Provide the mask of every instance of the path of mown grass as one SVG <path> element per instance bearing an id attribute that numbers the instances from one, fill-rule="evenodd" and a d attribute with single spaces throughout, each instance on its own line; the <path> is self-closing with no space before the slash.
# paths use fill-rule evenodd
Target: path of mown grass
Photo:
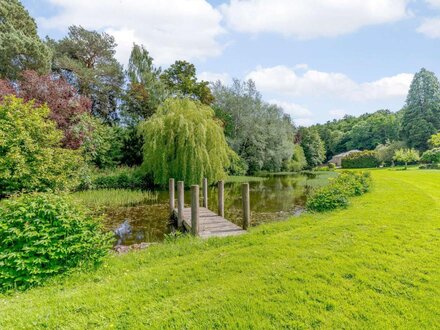
<path id="1" fill-rule="evenodd" d="M 148 250 L 119 257 L 110 257 L 98 271 L 75 274 L 42 287 L 8 297 L 0 297 L 0 329 L 41 328 L 106 329 L 173 328 L 178 329 L 247 328 L 262 329 L 277 328 L 381 328 L 437 328 L 440 323 L 440 172 L 415 170 L 407 171 L 373 170 L 375 186 L 372 192 L 354 200 L 351 207 L 345 210 L 321 215 L 307 215 L 284 222 L 254 228 L 250 234 L 241 237 L 204 241 L 192 239 L 153 247 Z"/>

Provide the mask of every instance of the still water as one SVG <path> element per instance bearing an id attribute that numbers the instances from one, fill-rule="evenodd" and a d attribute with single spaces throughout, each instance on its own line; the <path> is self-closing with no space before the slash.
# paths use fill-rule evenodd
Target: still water
<path id="1" fill-rule="evenodd" d="M 282 220 L 300 213 L 303 209 L 308 195 L 312 189 L 327 184 L 328 178 L 336 175 L 332 172 L 319 172 L 311 174 L 270 175 L 259 181 L 250 182 L 251 222 L 253 226 L 263 223 Z M 165 235 L 171 232 L 172 228 L 169 222 L 169 191 L 157 191 L 159 199 L 141 205 L 109 208 L 104 211 L 106 229 L 115 230 L 124 223 L 130 227 L 130 231 L 118 238 L 118 244 L 126 245 L 143 242 L 158 242 L 163 240 Z M 225 218 L 241 226 L 242 224 L 241 183 L 225 183 Z M 213 211 L 217 210 L 217 187 L 209 187 L 208 203 L 209 207 Z M 185 193 L 185 206 L 190 207 L 190 192 L 188 189 Z"/>

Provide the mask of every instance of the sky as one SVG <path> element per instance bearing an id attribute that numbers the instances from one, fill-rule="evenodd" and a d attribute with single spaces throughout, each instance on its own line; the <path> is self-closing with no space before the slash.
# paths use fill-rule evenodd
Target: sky
<path id="1" fill-rule="evenodd" d="M 144 45 L 153 57 L 156 65 L 166 68 L 176 60 L 186 60 L 195 64 L 200 79 L 211 81 L 219 80 L 229 85 L 233 78 L 254 80 L 265 101 L 281 105 L 297 125 L 309 125 L 343 117 L 347 114 L 356 115 L 381 109 L 400 110 L 403 106 L 414 73 L 423 67 L 440 74 L 440 0 L 183 0 L 22 0 L 23 4 L 37 21 L 40 35 L 58 39 L 66 36 L 68 26 L 75 25 L 112 34 L 118 44 L 116 56 L 123 65 L 127 63 L 133 42 Z"/>

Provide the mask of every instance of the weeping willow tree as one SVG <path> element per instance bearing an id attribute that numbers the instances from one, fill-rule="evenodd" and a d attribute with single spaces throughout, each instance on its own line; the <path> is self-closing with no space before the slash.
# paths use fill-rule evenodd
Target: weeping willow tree
<path id="1" fill-rule="evenodd" d="M 166 185 L 170 177 L 184 181 L 186 185 L 201 183 L 205 176 L 211 184 L 227 176 L 225 170 L 230 164 L 230 159 L 237 156 L 229 147 L 225 139 L 223 129 L 214 116 L 214 112 L 210 107 L 198 102 L 183 98 L 172 98 L 165 101 L 151 118 L 140 125 L 140 131 L 144 138 L 144 158 L 143 167 L 144 171 L 153 176 L 155 184 Z"/>

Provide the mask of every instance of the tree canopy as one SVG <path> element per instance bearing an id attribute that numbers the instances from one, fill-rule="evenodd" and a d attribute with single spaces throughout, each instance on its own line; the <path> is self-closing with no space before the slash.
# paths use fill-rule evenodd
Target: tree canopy
<path id="1" fill-rule="evenodd" d="M 410 147 L 416 148 L 420 150 L 424 150 L 428 149 L 428 140 L 432 134 L 436 133 L 440 128 L 440 85 L 438 80 L 434 73 L 422 68 L 413 78 L 407 98 L 405 107 L 403 111 L 402 124 L 402 135 Z"/>
<path id="2" fill-rule="evenodd" d="M 141 124 L 140 130 L 144 137 L 144 161 L 142 166 L 145 172 L 153 176 L 155 184 L 166 185 L 170 178 L 185 181 L 185 185 L 200 184 L 205 176 L 211 184 L 226 176 L 225 168 L 229 166 L 230 158 L 233 154 L 226 142 L 223 130 L 219 122 L 215 119 L 214 112 L 210 107 L 186 98 L 170 98 L 165 101 L 151 118 Z"/>
<path id="3" fill-rule="evenodd" d="M 165 85 L 172 93 L 197 100 L 204 104 L 209 105 L 214 101 L 214 98 L 209 87 L 209 83 L 205 81 L 197 81 L 196 69 L 194 65 L 186 61 L 177 61 L 162 73 L 161 78 Z"/>
<path id="4" fill-rule="evenodd" d="M 301 128 L 299 132 L 301 144 L 309 167 L 312 168 L 322 164 L 325 159 L 325 149 L 324 144 L 319 135 L 316 129 Z"/>
<path id="5" fill-rule="evenodd" d="M 100 33 L 96 31 L 89 31 L 80 26 L 71 26 L 67 36 L 59 41 L 49 40 L 47 42 L 54 51 L 53 70 L 60 73 L 73 85 L 78 89 L 79 93 L 92 99 L 92 113 L 110 123 L 117 119 L 118 100 L 121 95 L 121 89 L 124 81 L 124 77 L 122 67 L 114 57 L 116 44 L 113 36 L 106 33 Z"/>
<path id="6" fill-rule="evenodd" d="M 38 36 L 36 23 L 23 6 L 18 0 L 0 0 L 0 78 L 15 80 L 19 77 L 21 71 L 31 69 L 39 71 L 41 73 L 47 73 L 50 67 L 51 53 L 47 46 L 42 42 Z"/>

